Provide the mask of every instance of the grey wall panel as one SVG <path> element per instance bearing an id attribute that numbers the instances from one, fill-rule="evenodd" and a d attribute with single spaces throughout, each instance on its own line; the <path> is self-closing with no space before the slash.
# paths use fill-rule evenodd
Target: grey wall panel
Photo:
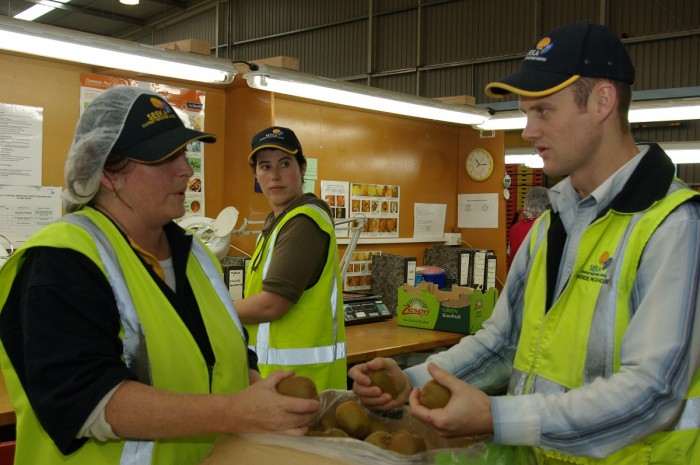
<path id="1" fill-rule="evenodd" d="M 700 40 L 696 37 L 682 37 L 663 40 L 633 43 L 627 46 L 636 67 L 636 78 L 634 90 L 661 89 L 683 87 L 692 87 L 700 85 Z"/>
<path id="2" fill-rule="evenodd" d="M 151 45 L 187 39 L 195 39 L 207 42 L 213 47 L 217 44 L 216 29 L 217 17 L 216 9 L 213 8 L 188 18 L 184 21 L 173 20 L 168 23 L 149 29 L 143 30 L 140 35 L 135 35 L 133 40 Z"/>
<path id="3" fill-rule="evenodd" d="M 373 86 L 379 88 L 409 94 L 415 94 L 414 90 L 416 87 L 416 74 L 402 74 L 400 75 L 395 75 L 378 77 L 373 79 Z"/>
<path id="4" fill-rule="evenodd" d="M 300 68 L 305 72 L 332 78 L 352 76 L 356 76 L 365 72 L 366 66 L 367 35 L 362 23 L 348 23 L 338 27 L 313 30 L 291 36 L 269 38 L 265 40 L 244 43 L 236 45 L 233 50 L 233 57 L 237 60 L 252 60 L 277 56 L 288 56 L 298 58 L 300 62 Z"/>
<path id="5" fill-rule="evenodd" d="M 543 0 L 541 3 L 541 20 L 540 29 L 537 35 L 538 37 L 562 25 L 579 22 L 584 20 L 595 23 L 606 23 L 601 18 L 600 1 L 586 0 Z"/>
<path id="6" fill-rule="evenodd" d="M 700 141 L 700 121 L 684 121 L 679 123 L 681 125 L 674 127 L 669 126 L 663 127 L 654 127 L 634 129 L 632 131 L 634 137 L 648 140 L 672 142 L 677 141 Z"/>
<path id="7" fill-rule="evenodd" d="M 373 46 L 374 51 L 373 58 L 373 72 L 383 72 L 417 67 L 418 30 L 417 19 L 418 15 L 416 10 L 408 10 L 397 13 L 379 16 L 374 19 Z"/>
<path id="8" fill-rule="evenodd" d="M 326 27 L 331 24 L 366 17 L 368 13 L 367 8 L 368 4 L 367 0 L 344 0 L 340 1 L 330 0 L 231 0 L 233 11 L 232 27 L 234 36 L 232 41 L 237 42 L 299 31 L 316 27 Z"/>
<path id="9" fill-rule="evenodd" d="M 417 7 L 419 3 L 426 4 L 431 2 L 424 0 L 370 0 L 373 5 L 373 12 L 378 14 L 390 12 L 395 12 L 399 10 L 408 9 L 412 9 Z"/>
<path id="10" fill-rule="evenodd" d="M 531 22 L 527 19 L 533 0 L 476 0 L 467 2 L 450 2 L 424 8 L 423 21 L 424 61 L 426 65 L 472 60 L 485 57 L 506 55 L 523 51 L 531 44 L 533 35 Z"/>
<path id="11" fill-rule="evenodd" d="M 700 3 L 696 0 L 617 0 L 608 2 L 610 6 L 610 26 L 619 33 L 632 37 L 639 37 L 683 31 L 700 28 Z"/>
<path id="12" fill-rule="evenodd" d="M 439 97 L 458 96 L 465 95 L 474 96 L 474 81 L 473 76 L 474 70 L 474 66 L 459 66 L 461 67 L 439 69 L 427 71 L 421 73 L 421 95 L 432 98 Z"/>

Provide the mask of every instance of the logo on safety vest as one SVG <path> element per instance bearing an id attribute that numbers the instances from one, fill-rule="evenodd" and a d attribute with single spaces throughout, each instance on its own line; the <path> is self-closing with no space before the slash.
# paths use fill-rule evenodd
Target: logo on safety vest
<path id="1" fill-rule="evenodd" d="M 607 275 L 607 271 L 613 261 L 613 258 L 607 250 L 600 255 L 595 264 L 589 264 L 587 268 L 584 267 L 577 275 L 575 279 L 602 284 L 606 284 L 610 281 Z"/>

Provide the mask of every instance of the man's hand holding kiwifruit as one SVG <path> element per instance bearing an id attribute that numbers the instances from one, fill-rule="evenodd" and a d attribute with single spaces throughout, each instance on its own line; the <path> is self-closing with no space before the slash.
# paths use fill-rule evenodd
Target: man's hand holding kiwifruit
<path id="1" fill-rule="evenodd" d="M 412 387 L 408 378 L 399 367 L 394 359 L 378 357 L 366 363 L 353 366 L 348 372 L 348 376 L 354 381 L 352 390 L 366 407 L 376 410 L 385 411 L 399 407 L 406 403 Z"/>
<path id="2" fill-rule="evenodd" d="M 493 433 L 493 420 L 491 414 L 489 397 L 482 391 L 464 382 L 433 363 L 428 363 L 428 371 L 435 383 L 445 389 L 450 394 L 441 393 L 442 399 L 433 399 L 427 402 L 426 398 L 430 393 L 425 389 L 414 388 L 409 397 L 410 411 L 413 416 L 424 423 L 434 428 L 440 436 L 451 437 L 470 436 Z"/>

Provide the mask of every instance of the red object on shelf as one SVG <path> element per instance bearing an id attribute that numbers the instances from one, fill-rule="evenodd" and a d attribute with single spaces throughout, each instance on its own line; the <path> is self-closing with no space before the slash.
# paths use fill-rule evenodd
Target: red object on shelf
<path id="1" fill-rule="evenodd" d="M 14 441 L 8 441 L 0 443 L 0 465 L 13 465 L 14 461 L 15 450 L 16 442 Z"/>

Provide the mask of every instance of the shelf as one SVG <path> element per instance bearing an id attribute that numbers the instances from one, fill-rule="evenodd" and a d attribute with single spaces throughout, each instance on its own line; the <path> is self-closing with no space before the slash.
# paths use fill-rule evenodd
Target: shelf
<path id="1" fill-rule="evenodd" d="M 422 237 L 414 238 L 416 237 L 406 238 L 360 238 L 357 244 L 390 244 L 413 243 L 444 243 L 446 238 L 442 237 Z M 346 245 L 350 242 L 350 238 L 338 238 L 336 242 L 340 245 Z"/>

